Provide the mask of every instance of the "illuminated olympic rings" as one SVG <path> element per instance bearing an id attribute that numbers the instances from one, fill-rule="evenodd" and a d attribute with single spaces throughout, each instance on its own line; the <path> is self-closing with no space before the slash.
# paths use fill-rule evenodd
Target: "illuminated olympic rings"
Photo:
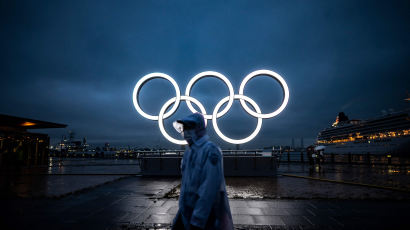
<path id="1" fill-rule="evenodd" d="M 137 83 L 134 88 L 132 97 L 134 106 L 138 113 L 148 119 L 158 121 L 159 129 L 166 139 L 173 143 L 181 145 L 187 144 L 186 140 L 178 140 L 173 138 L 166 132 L 163 124 L 163 120 L 171 116 L 178 108 L 181 101 L 186 101 L 188 107 L 193 113 L 197 112 L 190 102 L 192 102 L 198 106 L 205 119 L 205 124 L 207 124 L 207 120 L 211 120 L 216 133 L 225 141 L 234 144 L 241 144 L 251 141 L 259 132 L 262 125 L 262 119 L 271 118 L 275 117 L 284 110 L 289 100 L 289 90 L 285 80 L 278 73 L 268 70 L 258 70 L 249 74 L 245 77 L 240 85 L 238 94 L 235 94 L 231 83 L 225 76 L 220 73 L 212 71 L 206 71 L 198 74 L 191 79 L 188 84 L 185 91 L 185 95 L 181 95 L 179 87 L 175 80 L 167 74 L 161 73 L 151 73 L 141 78 Z M 281 106 L 271 113 L 263 114 L 262 113 L 257 103 L 247 96 L 243 95 L 245 86 L 250 79 L 262 75 L 266 75 L 271 77 L 278 81 L 283 90 L 283 100 Z M 232 106 L 234 100 L 239 100 L 242 106 L 248 114 L 258 119 L 256 128 L 251 135 L 243 139 L 232 139 L 224 135 L 220 130 L 217 123 L 217 119 L 226 114 Z M 145 83 L 154 78 L 162 78 L 171 82 L 174 87 L 176 94 L 176 96 L 168 100 L 162 107 L 158 116 L 151 115 L 144 112 L 139 105 L 139 96 L 140 90 Z M 205 77 L 214 77 L 220 79 L 225 83 L 229 91 L 229 95 L 218 102 L 213 111 L 212 114 L 207 114 L 203 105 L 196 99 L 190 96 L 190 93 L 193 86 L 197 81 Z M 221 111 L 219 111 L 220 107 L 227 102 L 226 107 Z M 246 103 L 246 102 L 250 103 L 255 110 L 250 109 Z M 172 108 L 167 112 L 165 112 L 171 105 L 173 104 Z"/>

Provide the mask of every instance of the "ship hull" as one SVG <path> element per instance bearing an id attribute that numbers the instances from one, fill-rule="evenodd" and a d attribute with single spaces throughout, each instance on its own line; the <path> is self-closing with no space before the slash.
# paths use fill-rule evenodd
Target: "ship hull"
<path id="1" fill-rule="evenodd" d="M 324 153 L 327 154 L 365 154 L 388 155 L 388 154 L 398 156 L 410 156 L 410 136 L 403 137 L 389 138 L 370 140 L 360 141 L 353 141 L 341 143 L 320 144 L 326 146 Z"/>

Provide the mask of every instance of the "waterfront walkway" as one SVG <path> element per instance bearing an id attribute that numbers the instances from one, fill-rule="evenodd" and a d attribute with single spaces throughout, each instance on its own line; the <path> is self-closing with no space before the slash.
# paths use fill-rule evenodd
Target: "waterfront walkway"
<path id="1" fill-rule="evenodd" d="M 0 203 L 1 209 L 0 217 L 1 229 L 143 229 L 152 228 L 167 229 L 177 210 L 177 200 L 163 198 L 165 194 L 179 183 L 179 179 L 173 178 L 144 178 L 136 176 L 124 178 L 87 190 L 57 199 L 53 198 L 31 198 L 1 197 Z M 409 229 L 410 201 L 378 200 L 302 199 L 261 199 L 257 200 L 247 199 L 229 199 L 234 222 L 236 229 L 366 229 Z"/>

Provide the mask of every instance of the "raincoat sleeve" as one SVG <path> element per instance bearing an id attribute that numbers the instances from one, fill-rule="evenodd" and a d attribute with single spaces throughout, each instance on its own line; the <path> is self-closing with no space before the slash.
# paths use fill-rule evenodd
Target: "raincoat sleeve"
<path id="1" fill-rule="evenodd" d="M 222 179 L 222 175 L 221 159 L 222 155 L 218 147 L 212 145 L 205 151 L 209 151 L 208 156 L 204 165 L 201 178 L 201 183 L 198 190 L 198 195 L 199 197 L 195 205 L 191 219 L 190 224 L 204 229 L 208 218 L 218 193 Z"/>

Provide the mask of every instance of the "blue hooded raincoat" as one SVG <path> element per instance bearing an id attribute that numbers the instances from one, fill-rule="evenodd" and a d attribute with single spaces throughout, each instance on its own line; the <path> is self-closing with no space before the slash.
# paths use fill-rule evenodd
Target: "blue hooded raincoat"
<path id="1" fill-rule="evenodd" d="M 216 145 L 208 140 L 203 115 L 196 113 L 178 121 L 185 124 L 189 123 L 194 126 L 195 133 L 192 138 L 192 143 L 188 149 L 184 153 L 181 165 L 182 178 L 179 201 L 179 210 L 173 222 L 173 227 L 180 216 L 186 229 L 190 229 L 190 225 L 205 229 L 233 229 L 233 224 L 225 184 L 223 168 L 223 159 L 221 151 Z"/>

